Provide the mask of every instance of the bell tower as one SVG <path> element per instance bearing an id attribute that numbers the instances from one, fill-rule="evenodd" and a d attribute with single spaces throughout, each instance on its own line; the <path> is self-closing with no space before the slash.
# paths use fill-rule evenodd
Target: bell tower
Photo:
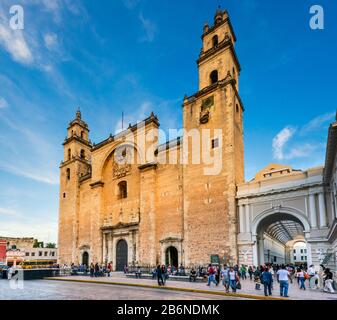
<path id="1" fill-rule="evenodd" d="M 236 186 L 244 181 L 243 106 L 238 91 L 238 82 L 240 70 L 240 65 L 234 48 L 236 37 L 227 11 L 222 11 L 219 7 L 215 13 L 213 26 L 204 25 L 202 37 L 202 48 L 197 63 L 199 74 L 199 90 L 190 97 L 185 96 L 183 104 L 184 144 L 183 148 L 185 156 L 187 151 L 188 164 L 183 165 L 184 179 L 183 183 L 184 205 L 184 253 L 186 266 L 192 261 L 198 261 L 202 264 L 210 263 L 212 259 L 219 259 L 220 263 L 236 263 L 238 258 L 236 237 L 237 231 Z M 213 166 L 216 170 L 204 170 L 210 165 L 202 160 L 205 154 L 209 154 L 213 162 Z M 200 149 L 195 148 L 197 143 L 192 139 L 199 134 Z M 193 162 L 193 158 L 196 154 L 200 154 L 200 164 Z"/>
<path id="2" fill-rule="evenodd" d="M 64 158 L 60 166 L 60 178 L 59 231 L 59 257 L 62 257 L 63 261 L 60 260 L 60 263 L 78 262 L 77 251 L 78 242 L 79 214 L 79 198 L 80 190 L 79 186 L 81 178 L 91 173 L 91 151 L 92 145 L 89 139 L 89 129 L 87 124 L 82 120 L 81 111 L 78 109 L 74 120 L 70 122 L 67 131 L 67 136 L 63 144 L 64 148 Z"/>
<path id="3" fill-rule="evenodd" d="M 236 82 L 236 88 L 238 88 L 238 76 L 240 71 L 240 67 L 234 48 L 236 37 L 231 23 L 227 11 L 222 12 L 220 8 L 218 8 L 214 17 L 214 25 L 210 27 L 207 23 L 204 26 L 202 37 L 202 49 L 198 60 L 199 78 L 199 91 L 219 81 L 224 79 L 230 74 Z"/>

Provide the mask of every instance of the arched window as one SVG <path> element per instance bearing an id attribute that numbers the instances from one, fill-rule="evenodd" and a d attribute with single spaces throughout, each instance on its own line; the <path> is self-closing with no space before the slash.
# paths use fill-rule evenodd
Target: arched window
<path id="1" fill-rule="evenodd" d="M 71 150 L 69 147 L 68 152 L 68 160 L 71 160 Z"/>
<path id="2" fill-rule="evenodd" d="M 66 171 L 67 179 L 70 180 L 70 175 L 71 177 L 70 170 L 68 167 Z"/>
<path id="3" fill-rule="evenodd" d="M 218 36 L 216 35 L 214 35 L 212 39 L 213 47 L 216 47 L 218 44 Z"/>
<path id="4" fill-rule="evenodd" d="M 80 154 L 81 159 L 85 159 L 85 150 L 81 149 Z"/>
<path id="5" fill-rule="evenodd" d="M 218 82 L 218 72 L 217 70 L 213 70 L 210 75 L 210 83 L 213 84 Z"/>
<path id="6" fill-rule="evenodd" d="M 84 139 L 84 131 L 81 131 L 81 139 Z"/>
<path id="7" fill-rule="evenodd" d="M 118 195 L 119 199 L 122 199 L 127 198 L 127 183 L 126 181 L 122 181 L 118 183 L 118 189 L 119 193 Z"/>

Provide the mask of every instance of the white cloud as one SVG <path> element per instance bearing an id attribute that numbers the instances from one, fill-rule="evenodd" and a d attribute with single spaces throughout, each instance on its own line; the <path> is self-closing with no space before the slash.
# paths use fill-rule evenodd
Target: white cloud
<path id="1" fill-rule="evenodd" d="M 321 158 L 317 152 L 319 150 L 324 149 L 325 145 L 325 141 L 317 140 L 315 142 L 313 135 L 310 142 L 300 140 L 308 133 L 311 133 L 316 130 L 322 130 L 327 124 L 333 120 L 335 113 L 326 113 L 316 117 L 298 129 L 288 126 L 284 128 L 274 137 L 272 145 L 273 149 L 273 157 L 278 160 L 291 160 L 296 158 L 300 158 L 317 157 Z M 292 143 L 292 147 L 288 145 L 290 141 L 296 135 L 296 144 Z M 284 151 L 287 147 L 288 151 Z"/>
<path id="2" fill-rule="evenodd" d="M 18 219 L 11 221 L 6 221 L 6 223 L 0 223 L 0 233 L 2 236 L 13 237 L 33 237 L 45 242 L 57 242 L 57 222 L 49 222 L 46 216 L 46 222 L 40 222 L 35 219 L 27 219 L 24 221 L 17 221 Z"/>
<path id="3" fill-rule="evenodd" d="M 3 170 L 18 176 L 21 176 L 35 181 L 44 183 L 52 185 L 58 185 L 59 183 L 59 179 L 57 175 L 52 172 L 47 172 L 49 173 L 42 174 L 41 171 L 28 166 L 18 165 L 16 166 L 11 164 L 3 163 L 0 162 L 0 170 Z"/>
<path id="4" fill-rule="evenodd" d="M 291 127 L 286 127 L 283 129 L 274 137 L 272 145 L 273 147 L 273 155 L 275 159 L 279 160 L 283 160 L 284 158 L 284 148 L 287 143 L 295 133 L 296 129 Z"/>
<path id="5" fill-rule="evenodd" d="M 0 215 L 9 216 L 16 216 L 18 215 L 16 211 L 12 209 L 5 208 L 1 208 L 0 206 Z"/>
<path id="6" fill-rule="evenodd" d="M 53 51 L 57 49 L 58 47 L 58 38 L 57 34 L 53 33 L 47 33 L 43 35 L 44 43 L 46 47 L 49 51 Z"/>
<path id="7" fill-rule="evenodd" d="M 144 18 L 143 14 L 141 13 L 140 12 L 139 16 L 142 26 L 145 32 L 145 34 L 144 36 L 140 38 L 140 42 L 152 42 L 154 39 L 157 32 L 157 28 L 155 24 L 151 20 Z"/>
<path id="8" fill-rule="evenodd" d="M 59 182 L 59 177 L 56 163 L 51 155 L 56 154 L 55 147 L 47 140 L 42 136 L 18 122 L 3 116 L 0 120 L 8 126 L 7 132 L 14 135 L 20 139 L 16 141 L 17 145 L 13 144 L 10 148 L 5 144 L 4 156 L 0 157 L 0 169 L 15 175 L 20 176 L 51 185 L 57 185 Z M 26 156 L 28 152 L 29 157 Z"/>
<path id="9" fill-rule="evenodd" d="M 333 121 L 333 120 L 336 115 L 333 111 L 332 113 L 328 113 L 320 115 L 313 119 L 305 125 L 303 127 L 301 131 L 303 132 L 301 133 L 306 133 L 314 130 L 322 128 L 324 125 L 329 123 Z"/>
<path id="10" fill-rule="evenodd" d="M 137 6 L 140 2 L 140 0 L 123 0 L 123 3 L 126 8 L 130 10 L 131 10 L 137 7 Z"/>
<path id="11" fill-rule="evenodd" d="M 6 98 L 0 97 L 0 109 L 3 109 L 8 107 L 8 104 L 6 100 L 4 99 Z"/>
<path id="12" fill-rule="evenodd" d="M 27 65 L 33 64 L 34 60 L 31 50 L 28 45 L 23 35 L 23 30 L 12 30 L 7 23 L 7 19 L 0 19 L 0 34 L 0 44 L 11 56 L 14 61 Z"/>

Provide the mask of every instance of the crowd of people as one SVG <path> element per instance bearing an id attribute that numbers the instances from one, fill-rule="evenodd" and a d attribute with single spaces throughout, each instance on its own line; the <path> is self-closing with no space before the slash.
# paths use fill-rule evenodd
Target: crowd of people
<path id="1" fill-rule="evenodd" d="M 335 289 L 333 287 L 333 275 L 329 268 L 325 268 L 322 264 L 321 267 L 322 273 L 320 274 L 315 269 L 313 265 L 308 268 L 303 265 L 299 266 L 287 265 L 279 265 L 267 264 L 256 267 L 243 265 L 240 268 L 238 265 L 234 266 L 230 266 L 225 265 L 221 268 L 210 264 L 207 270 L 208 279 L 207 286 L 211 286 L 213 282 L 217 287 L 220 283 L 220 278 L 227 293 L 231 290 L 234 294 L 239 289 L 241 289 L 241 280 L 245 280 L 248 278 L 255 283 L 255 290 L 261 290 L 261 284 L 263 287 L 265 296 L 271 296 L 274 288 L 274 284 L 277 280 L 279 287 L 280 297 L 288 297 L 289 283 L 293 283 L 296 279 L 300 290 L 306 290 L 306 284 L 307 282 L 310 289 L 319 289 L 321 286 L 320 282 L 322 283 L 323 291 L 331 293 L 334 293 Z"/>
<path id="2" fill-rule="evenodd" d="M 237 265 L 233 266 L 222 265 L 224 266 L 209 264 L 207 267 L 201 266 L 186 269 L 183 265 L 176 267 L 172 265 L 159 265 L 147 271 L 139 266 L 135 267 L 124 266 L 124 273 L 127 274 L 131 272 L 135 274 L 136 278 L 141 278 L 143 273 L 148 273 L 152 274 L 152 279 L 156 279 L 159 286 L 164 286 L 167 280 L 171 276 L 183 276 L 189 279 L 190 283 L 198 280 L 205 281 L 209 287 L 213 284 L 216 286 L 222 285 L 227 293 L 231 292 L 235 293 L 242 288 L 242 280 L 247 280 L 254 281 L 255 285 L 255 290 L 262 290 L 262 285 L 265 296 L 272 296 L 276 281 L 279 285 L 279 294 L 283 297 L 288 297 L 289 285 L 296 282 L 300 290 L 315 289 L 323 289 L 324 292 L 335 293 L 333 275 L 329 268 L 325 268 L 322 264 L 319 272 L 315 269 L 313 265 L 309 266 L 303 265 L 298 266 L 290 265 L 266 264 L 258 266 Z M 111 276 L 113 269 L 112 261 L 108 263 L 101 265 L 97 263 L 92 263 L 88 266 L 84 265 L 65 265 L 59 267 L 61 268 L 70 268 L 72 272 L 88 274 L 93 277 Z"/>

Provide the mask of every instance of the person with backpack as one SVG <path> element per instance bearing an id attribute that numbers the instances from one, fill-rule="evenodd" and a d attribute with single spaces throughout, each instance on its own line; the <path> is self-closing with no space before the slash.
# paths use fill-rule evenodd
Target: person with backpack
<path id="1" fill-rule="evenodd" d="M 269 268 L 267 266 L 262 273 L 261 278 L 262 283 L 264 287 L 264 292 L 265 296 L 271 296 L 272 294 L 272 289 L 273 277 L 271 273 Z"/>
<path id="2" fill-rule="evenodd" d="M 258 266 L 254 272 L 254 278 L 255 286 L 255 290 L 261 290 L 260 286 L 261 284 L 261 272 Z"/>
<path id="3" fill-rule="evenodd" d="M 215 279 L 215 272 L 216 272 L 214 268 L 210 263 L 207 272 L 208 270 L 208 281 L 207 286 L 210 286 L 212 282 L 217 286 L 218 284 Z"/>

